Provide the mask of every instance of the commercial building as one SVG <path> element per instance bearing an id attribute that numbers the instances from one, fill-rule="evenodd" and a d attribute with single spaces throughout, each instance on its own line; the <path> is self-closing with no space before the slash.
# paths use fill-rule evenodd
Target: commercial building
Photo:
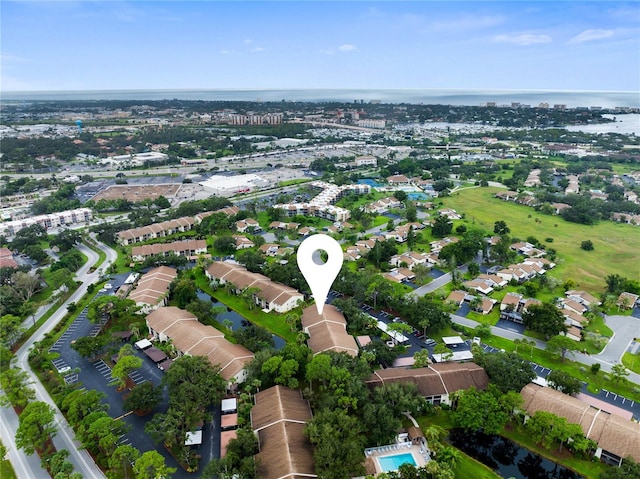
<path id="1" fill-rule="evenodd" d="M 206 180 L 199 183 L 206 191 L 218 196 L 231 196 L 242 193 L 247 193 L 262 188 L 270 186 L 269 181 L 255 174 L 245 174 L 243 175 L 235 175 L 231 176 L 215 175 Z"/>

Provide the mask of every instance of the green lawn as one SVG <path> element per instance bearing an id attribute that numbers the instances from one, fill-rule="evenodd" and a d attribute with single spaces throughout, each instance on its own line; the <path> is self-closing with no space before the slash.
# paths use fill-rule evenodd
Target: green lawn
<path id="1" fill-rule="evenodd" d="M 622 359 L 622 363 L 630 370 L 636 373 L 640 374 L 640 354 L 634 354 L 627 352 L 625 352 Z"/>
<path id="2" fill-rule="evenodd" d="M 5 479 L 16 479 L 16 475 L 11 464 L 8 460 L 4 459 L 0 460 L 0 478 Z"/>
<path id="3" fill-rule="evenodd" d="M 258 309 L 249 310 L 246 302 L 238 296 L 226 293 L 223 287 L 214 292 L 209 286 L 209 282 L 204 274 L 200 269 L 194 270 L 196 278 L 196 283 L 198 287 L 245 318 L 254 323 L 267 329 L 272 333 L 281 337 L 288 342 L 295 342 L 297 332 L 292 332 L 284 320 L 284 315 L 275 313 L 265 313 Z M 300 311 L 293 310 L 296 312 L 300 315 Z"/>
<path id="4" fill-rule="evenodd" d="M 540 446 L 530 439 L 529 434 L 520 426 L 513 428 L 506 428 L 502 431 L 501 435 L 535 452 L 539 455 L 573 470 L 587 479 L 598 479 L 601 473 L 610 467 L 600 462 L 595 462 L 576 458 L 570 453 L 562 453 L 555 447 L 549 450 Z"/>
<path id="5" fill-rule="evenodd" d="M 471 478 L 476 479 L 500 479 L 501 477 L 487 466 L 473 458 L 460 451 L 461 457 L 454 471 L 456 479 L 467 479 Z"/>
<path id="6" fill-rule="evenodd" d="M 561 370 L 582 381 L 586 382 L 590 391 L 596 393 L 603 388 L 624 396 L 637 402 L 640 402 L 640 394 L 638 391 L 638 385 L 627 381 L 626 383 L 614 383 L 608 373 L 601 371 L 596 374 L 592 374 L 589 367 L 581 363 L 572 360 L 569 354 L 564 362 L 559 358 L 554 356 L 548 351 L 535 348 L 532 350 L 528 347 L 519 346 L 518 352 L 523 358 L 553 370 Z M 492 335 L 491 337 L 483 339 L 483 342 L 495 348 L 507 351 L 515 351 L 516 345 L 510 340 Z"/>
<path id="7" fill-rule="evenodd" d="M 299 179 L 295 179 L 287 180 L 283 181 L 278 184 L 278 187 L 284 187 L 308 182 L 313 181 L 312 179 L 304 178 L 297 178 Z"/>
<path id="8" fill-rule="evenodd" d="M 557 216 L 550 216 L 537 212 L 532 208 L 500 200 L 493 196 L 500 188 L 470 188 L 441 199 L 446 207 L 450 207 L 465 215 L 464 219 L 468 224 L 482 227 L 490 233 L 496 220 L 504 220 L 510 228 L 512 236 L 525 239 L 529 236 L 534 236 L 544 244 L 545 238 L 553 238 L 553 243 L 546 243 L 547 248 L 553 248 L 558 252 L 557 266 L 551 273 L 563 281 L 573 279 L 576 283 L 576 289 L 583 289 L 597 296 L 606 288 L 604 279 L 607 275 L 617 273 L 636 281 L 640 280 L 640 269 L 634 266 L 637 262 L 637 246 L 640 229 L 635 226 L 620 224 L 610 221 L 602 221 L 595 225 L 584 225 L 568 222 Z M 580 248 L 581 241 L 590 239 L 594 245 L 594 251 L 585 251 Z"/>

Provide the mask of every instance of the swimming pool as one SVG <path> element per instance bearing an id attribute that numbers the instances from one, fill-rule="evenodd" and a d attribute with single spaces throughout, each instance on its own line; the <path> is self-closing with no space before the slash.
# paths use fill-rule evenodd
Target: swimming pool
<path id="1" fill-rule="evenodd" d="M 377 457 L 382 472 L 394 471 L 398 470 L 401 465 L 406 464 L 417 466 L 417 464 L 412 454 L 410 453 L 403 453 L 389 456 Z"/>

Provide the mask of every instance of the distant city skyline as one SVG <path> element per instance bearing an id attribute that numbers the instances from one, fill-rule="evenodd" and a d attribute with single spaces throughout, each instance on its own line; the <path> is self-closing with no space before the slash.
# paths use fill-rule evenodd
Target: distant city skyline
<path id="1" fill-rule="evenodd" d="M 3 0 L 1 6 L 0 91 L 199 89 L 462 89 L 616 91 L 640 92 L 640 3 L 611 1 L 465 2 L 410 1 L 406 2 L 276 1 L 240 2 L 218 1 L 177 2 L 173 1 L 41 2 Z"/>

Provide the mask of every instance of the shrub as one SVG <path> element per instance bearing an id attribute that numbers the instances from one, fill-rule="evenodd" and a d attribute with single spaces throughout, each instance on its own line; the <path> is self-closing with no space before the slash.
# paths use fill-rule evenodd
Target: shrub
<path id="1" fill-rule="evenodd" d="M 585 250 L 586 251 L 592 251 L 594 248 L 593 244 L 591 240 L 586 240 L 581 242 L 581 249 Z"/>

